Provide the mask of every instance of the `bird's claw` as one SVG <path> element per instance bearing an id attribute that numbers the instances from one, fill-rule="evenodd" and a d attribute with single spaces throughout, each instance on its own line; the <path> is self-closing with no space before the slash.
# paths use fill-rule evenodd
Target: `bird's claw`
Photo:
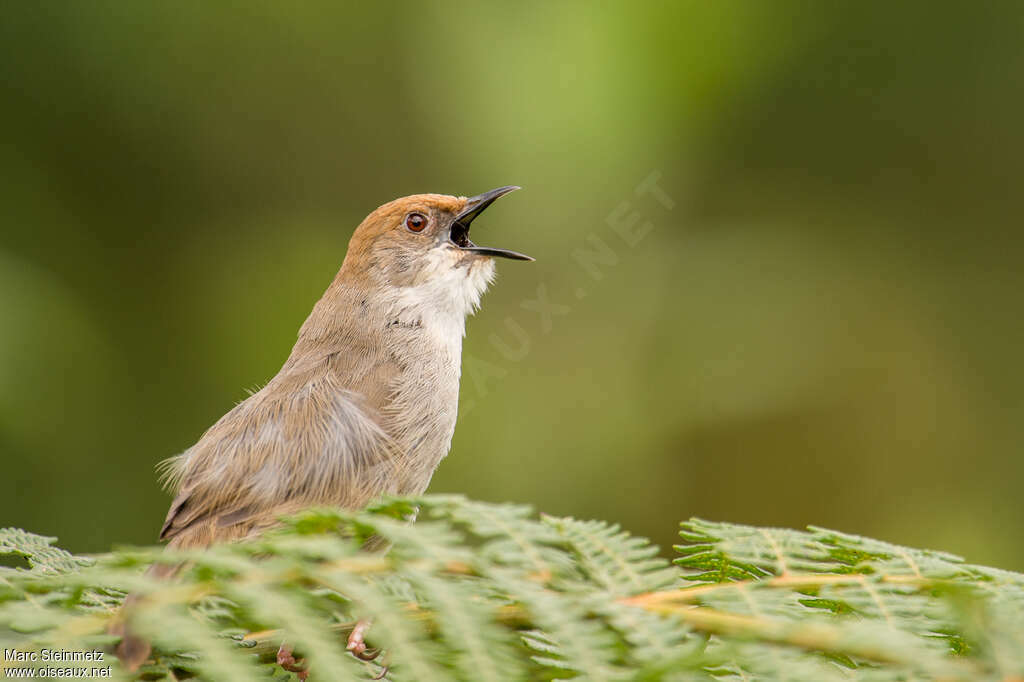
<path id="1" fill-rule="evenodd" d="M 365 634 L 372 624 L 370 620 L 359 620 L 348 637 L 346 648 L 357 658 L 364 661 L 372 661 L 378 657 L 382 651 L 378 648 L 367 647 L 365 640 Z M 308 667 L 303 659 L 296 659 L 293 652 L 293 648 L 286 643 L 281 643 L 276 656 L 277 664 L 284 670 L 296 673 L 300 680 L 306 680 L 308 673 Z M 385 664 L 380 673 L 372 679 L 384 679 L 389 669 Z"/>
<path id="2" fill-rule="evenodd" d="M 306 664 L 300 659 L 296 659 L 293 654 L 293 648 L 283 642 L 278 650 L 276 659 L 279 666 L 287 671 L 296 673 L 300 680 L 305 680 L 308 675 L 308 670 Z"/>
<path id="3" fill-rule="evenodd" d="M 360 620 L 356 624 L 349 636 L 347 642 L 346 649 L 351 652 L 354 656 L 364 661 L 371 661 L 378 657 L 380 653 L 380 649 L 376 648 L 367 648 L 365 641 L 365 634 L 371 625 L 371 621 L 367 620 Z"/>

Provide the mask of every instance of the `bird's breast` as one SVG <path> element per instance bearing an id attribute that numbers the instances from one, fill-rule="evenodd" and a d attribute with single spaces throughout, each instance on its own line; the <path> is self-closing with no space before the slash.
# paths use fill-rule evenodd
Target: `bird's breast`
<path id="1" fill-rule="evenodd" d="M 434 471 L 449 450 L 456 423 L 460 377 L 462 330 L 439 328 L 428 320 L 421 320 L 419 325 L 395 325 L 389 329 L 388 345 L 399 369 L 390 388 L 390 399 L 382 410 L 382 426 L 404 455 L 408 464 L 408 479 L 400 493 L 417 495 L 425 489 Z"/>

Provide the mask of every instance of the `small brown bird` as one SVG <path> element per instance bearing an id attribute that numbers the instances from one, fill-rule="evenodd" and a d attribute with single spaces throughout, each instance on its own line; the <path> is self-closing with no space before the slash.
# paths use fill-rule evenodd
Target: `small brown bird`
<path id="1" fill-rule="evenodd" d="M 403 197 L 377 208 L 354 231 L 341 269 L 302 326 L 290 356 L 274 378 L 212 425 L 190 449 L 164 463 L 166 480 L 176 494 L 159 535 L 170 547 L 191 548 L 249 537 L 275 524 L 279 516 L 317 505 L 357 509 L 384 494 L 409 495 L 423 493 L 442 458 L 448 453 L 456 422 L 462 346 L 466 317 L 474 312 L 494 273 L 494 257 L 534 260 L 514 251 L 477 246 L 469 239 L 470 225 L 495 199 L 519 188 L 510 185 L 470 198 L 428 194 Z M 126 664 L 138 664 L 150 649 L 126 637 L 120 651 Z"/>

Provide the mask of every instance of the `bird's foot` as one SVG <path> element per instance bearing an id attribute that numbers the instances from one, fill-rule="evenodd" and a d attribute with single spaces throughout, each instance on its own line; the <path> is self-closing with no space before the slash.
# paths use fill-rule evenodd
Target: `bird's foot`
<path id="1" fill-rule="evenodd" d="M 372 624 L 371 620 L 359 620 L 348 637 L 346 649 L 361 660 L 368 661 L 374 660 L 380 653 L 380 649 L 374 648 L 368 648 L 364 640 L 365 634 Z"/>
<path id="2" fill-rule="evenodd" d="M 308 675 L 308 669 L 302 658 L 297 660 L 294 656 L 292 647 L 285 643 L 282 643 L 277 653 L 277 663 L 285 670 L 291 672 L 295 672 L 300 680 L 305 680 Z"/>

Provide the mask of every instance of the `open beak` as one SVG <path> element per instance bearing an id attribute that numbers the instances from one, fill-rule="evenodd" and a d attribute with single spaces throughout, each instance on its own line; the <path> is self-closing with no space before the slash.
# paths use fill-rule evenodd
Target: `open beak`
<path id="1" fill-rule="evenodd" d="M 478 246 L 469 240 L 470 223 L 498 198 L 521 188 L 517 186 L 505 186 L 467 199 L 464 209 L 454 220 L 450 229 L 450 239 L 460 250 L 473 252 L 482 255 L 507 258 L 516 260 L 533 261 L 533 258 L 524 254 L 509 250 Z"/>

